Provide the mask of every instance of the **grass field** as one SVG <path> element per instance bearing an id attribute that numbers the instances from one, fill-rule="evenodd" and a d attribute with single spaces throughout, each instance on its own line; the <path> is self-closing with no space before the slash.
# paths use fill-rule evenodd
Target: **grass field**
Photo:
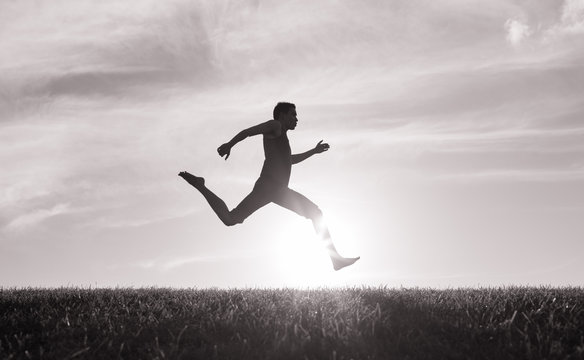
<path id="1" fill-rule="evenodd" d="M 20 358 L 80 359 L 84 358 L 173 359 L 455 359 L 584 359 L 584 288 L 537 288 L 515 287 L 510 288 L 457 289 L 442 290 L 420 289 L 359 288 L 298 290 L 294 289 L 235 289 L 227 290 L 205 289 L 81 289 L 73 288 L 51 289 L 0 289 L 0 359 Z"/>

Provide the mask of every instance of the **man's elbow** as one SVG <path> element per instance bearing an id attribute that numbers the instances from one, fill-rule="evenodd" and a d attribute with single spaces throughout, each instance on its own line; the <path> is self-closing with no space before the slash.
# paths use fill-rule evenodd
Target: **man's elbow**
<path id="1" fill-rule="evenodd" d="M 241 135 L 242 140 L 247 138 L 253 135 L 251 131 L 249 129 L 245 129 L 240 132 L 240 137 Z"/>

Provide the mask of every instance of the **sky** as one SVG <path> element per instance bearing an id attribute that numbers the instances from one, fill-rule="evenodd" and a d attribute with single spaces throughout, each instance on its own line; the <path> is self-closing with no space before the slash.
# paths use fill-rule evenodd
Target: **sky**
<path id="1" fill-rule="evenodd" d="M 57 0 L 49 2 L 0 0 L 0 287 L 270 287 L 371 286 L 444 288 L 523 285 L 584 286 L 584 78 L 584 0 L 454 0 L 362 1 L 346 0 L 302 1 L 121 1 Z M 335 273 L 309 221 L 273 204 L 259 210 L 239 226 L 224 227 L 200 194 L 176 175 L 184 170 L 206 178 L 206 184 L 232 208 L 251 190 L 263 163 L 261 136 L 249 138 L 234 147 L 227 162 L 218 156 L 216 148 L 242 130 L 269 119 L 278 100 L 296 103 L 299 126 L 289 134 L 293 153 L 305 152 L 323 139 L 332 149 L 293 166 L 290 187 L 311 198 L 323 211 L 340 254 L 362 257 L 355 265 Z"/>

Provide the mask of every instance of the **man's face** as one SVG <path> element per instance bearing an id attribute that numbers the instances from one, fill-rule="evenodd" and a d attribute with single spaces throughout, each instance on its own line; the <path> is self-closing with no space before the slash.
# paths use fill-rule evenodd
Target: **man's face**
<path id="1" fill-rule="evenodd" d="M 298 122 L 296 109 L 297 108 L 293 107 L 286 113 L 281 113 L 280 118 L 282 122 L 287 129 L 292 130 L 296 128 Z"/>

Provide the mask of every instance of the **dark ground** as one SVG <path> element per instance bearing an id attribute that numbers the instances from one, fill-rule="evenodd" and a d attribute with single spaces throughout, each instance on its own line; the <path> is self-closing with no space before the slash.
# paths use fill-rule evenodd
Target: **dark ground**
<path id="1" fill-rule="evenodd" d="M 292 289 L 185 289 L 181 290 L 165 289 L 0 289 L 0 359 L 46 358 L 51 359 L 115 359 L 436 359 L 584 359 L 584 288 L 537 288 L 515 287 L 510 288 L 459 289 L 442 290 L 422 289 L 359 288 L 302 290 Z"/>

